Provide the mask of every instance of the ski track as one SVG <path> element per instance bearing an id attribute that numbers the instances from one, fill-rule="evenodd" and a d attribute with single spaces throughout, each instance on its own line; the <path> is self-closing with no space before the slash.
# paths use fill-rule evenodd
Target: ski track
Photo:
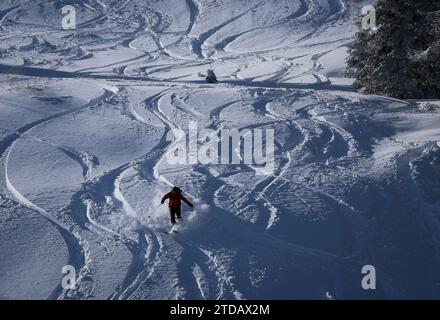
<path id="1" fill-rule="evenodd" d="M 251 11 L 258 8 L 259 7 L 264 5 L 267 1 L 263 1 L 257 5 L 236 16 L 231 18 L 217 26 L 208 30 L 200 35 L 192 41 L 192 49 L 195 54 L 201 59 L 206 58 L 206 56 L 203 51 L 203 48 L 210 37 L 223 28 L 229 24 L 239 19 L 247 14 Z"/>
<path id="2" fill-rule="evenodd" d="M 261 226 L 266 226 L 262 228 L 257 227 L 257 230 L 264 229 L 269 229 L 271 225 L 276 219 L 277 208 L 268 201 L 264 195 L 264 192 L 279 179 L 280 179 L 291 163 L 290 152 L 301 145 L 301 141 L 298 141 L 296 145 L 292 146 L 286 146 L 287 154 L 284 166 L 280 169 L 276 170 L 279 172 L 274 177 L 270 177 L 261 183 L 260 182 L 261 187 L 257 186 L 250 196 L 257 200 L 258 202 L 263 201 L 263 205 L 259 206 L 261 213 L 269 211 L 268 216 L 263 219 L 267 221 Z M 169 128 L 178 129 L 178 126 L 174 124 L 168 116 L 167 116 L 159 106 L 156 113 Z M 232 294 L 235 291 L 234 284 L 223 281 L 228 289 L 216 287 L 222 292 L 218 297 L 221 298 Z M 156 179 L 162 181 L 168 185 L 172 185 L 172 183 L 160 175 L 157 165 L 154 170 Z M 185 263 L 187 271 L 192 263 L 196 265 L 203 270 L 206 276 L 206 269 L 201 268 L 202 264 L 196 261 L 194 262 L 189 262 Z M 214 112 L 220 114 L 222 110 L 233 104 L 232 103 L 222 106 Z M 181 240 L 177 242 L 188 250 L 188 245 Z M 171 105 L 175 105 L 176 100 L 172 97 Z M 277 121 L 285 122 L 289 120 L 286 119 L 277 119 Z M 295 195 L 297 197 L 311 207 L 305 200 Z M 272 113 L 267 114 L 272 118 L 276 116 Z M 158 107 L 162 98 L 156 98 L 158 102 Z M 220 280 L 216 277 L 217 287 Z M 189 258 L 185 255 L 183 258 L 185 261 Z M 215 257 L 211 257 L 210 261 L 216 260 Z M 199 293 L 204 297 L 204 292 Z M 259 127 L 257 126 L 251 125 L 250 127 Z M 197 256 L 194 251 L 192 255 Z M 225 293 L 224 290 L 226 290 L 230 293 Z M 180 109 L 181 111 L 185 111 L 185 109 Z M 289 147 L 293 147 L 293 149 L 289 149 Z M 193 286 L 193 292 L 195 287 Z M 159 165 L 160 160 L 158 162 Z"/>
<path id="3" fill-rule="evenodd" d="M 82 111 L 110 97 L 113 93 L 107 90 L 102 96 L 81 107 L 48 116 L 48 117 L 37 120 L 19 129 L 14 133 L 3 140 L 0 151 L 0 156 L 7 151 L 5 159 L 5 164 L 4 171 L 7 188 L 13 197 L 22 205 L 38 213 L 57 227 L 65 241 L 69 252 L 69 262 L 76 267 L 80 275 L 87 272 L 89 268 L 87 262 L 88 258 L 87 253 L 87 242 L 81 238 L 80 234 L 72 231 L 72 227 L 64 224 L 51 214 L 28 199 L 14 186 L 9 177 L 8 170 L 10 154 L 13 149 L 15 144 L 18 142 L 22 135 L 25 135 L 33 129 L 39 126 L 64 116 Z M 62 291 L 60 287 L 54 289 L 51 298 L 59 297 Z"/>
<path id="4" fill-rule="evenodd" d="M 244 296 L 240 293 L 236 293 L 235 285 L 229 281 L 225 275 L 221 276 L 223 268 L 216 265 L 209 267 L 203 266 L 207 263 L 193 247 L 181 238 L 176 235 L 173 239 L 184 248 L 181 265 L 180 274 L 185 279 L 191 278 L 190 274 L 192 266 L 197 266 L 202 272 L 204 278 L 208 279 L 209 292 L 213 291 L 213 286 L 217 292 L 217 298 L 222 298 L 234 296 L 234 292 L 240 296 Z M 300 139 L 296 144 L 286 147 L 286 159 L 283 167 L 277 169 L 277 174 L 264 180 L 248 196 L 252 197 L 258 202 L 264 201 L 259 207 L 261 212 L 269 211 L 266 218 L 258 225 L 256 230 L 267 230 L 276 219 L 277 208 L 263 195 L 278 179 L 282 179 L 284 173 L 290 165 L 291 161 L 290 154 L 294 149 L 300 147 L 303 143 Z M 144 265 L 145 269 L 141 271 L 132 283 L 128 285 L 122 294 L 114 297 L 125 298 L 129 298 L 138 292 L 148 281 L 160 263 L 157 259 L 158 255 L 163 249 L 154 249 L 156 261 L 149 255 Z M 166 126 L 169 130 L 180 129 L 163 110 L 160 106 L 165 96 L 165 92 L 153 97 L 145 102 L 153 112 Z M 206 298 L 206 293 L 199 287 L 201 286 L 194 275 L 193 280 L 186 282 L 185 291 L 191 298 Z M 164 159 L 160 158 L 153 170 L 153 177 L 162 184 L 169 186 L 174 184 L 160 174 L 160 163 Z M 137 215 L 122 194 L 122 192 L 116 187 L 116 198 L 122 202 L 125 211 L 131 216 Z M 179 108 L 176 104 L 177 101 L 175 96 L 171 94 L 171 105 L 179 109 L 183 112 L 189 113 L 194 116 L 193 111 L 187 111 L 187 108 Z M 288 119 L 283 119 L 274 113 L 268 112 L 267 116 L 272 119 L 276 118 L 275 124 L 278 121 L 291 124 Z M 213 115 L 219 116 L 221 111 L 234 104 L 228 103 L 214 110 Z M 145 124 L 147 122 L 141 116 L 137 115 L 135 119 Z M 156 239 L 160 239 L 163 235 L 159 235 L 153 230 L 148 230 L 155 234 Z M 211 262 L 217 260 L 213 254 L 207 262 Z M 295 195 L 297 197 L 311 207 L 306 201 L 299 196 Z M 211 270 L 218 269 L 213 276 Z M 250 125 L 249 127 L 258 127 L 259 125 Z M 263 126 L 268 124 L 264 122 Z"/>

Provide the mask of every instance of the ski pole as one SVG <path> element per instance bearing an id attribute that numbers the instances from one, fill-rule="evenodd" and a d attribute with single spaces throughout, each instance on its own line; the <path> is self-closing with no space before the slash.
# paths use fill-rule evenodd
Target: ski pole
<path id="1" fill-rule="evenodd" d="M 157 205 L 156 211 L 158 209 L 159 209 L 162 204 L 161 202 L 158 207 Z M 151 218 L 150 214 L 148 217 L 149 218 Z"/>

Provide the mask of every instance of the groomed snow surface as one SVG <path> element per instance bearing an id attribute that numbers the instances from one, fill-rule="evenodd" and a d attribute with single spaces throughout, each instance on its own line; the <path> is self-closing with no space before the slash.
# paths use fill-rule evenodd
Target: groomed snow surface
<path id="1" fill-rule="evenodd" d="M 343 77 L 346 49 L 355 32 L 353 17 L 367 1 L 335 0 L 95 0 L 73 1 L 77 8 L 77 29 L 68 31 L 61 29 L 61 7 L 68 1 L 42 0 L 10 0 L 0 2 L 0 237 L 0 299 L 357 299 L 440 298 L 440 234 L 440 105 L 430 101 L 405 101 L 353 93 L 350 80 Z M 169 138 L 176 129 L 188 130 L 189 121 L 197 121 L 200 129 L 275 129 L 275 169 L 272 175 L 257 175 L 251 165 L 170 165 L 165 156 L 173 145 Z M 193 213 L 185 206 L 178 234 L 164 234 L 170 223 L 166 206 L 158 207 L 161 197 L 173 185 L 180 185 L 196 207 Z M 361 285 L 363 265 L 374 265 L 377 271 L 377 290 L 364 290 Z M 66 291 L 61 285 L 64 265 L 76 267 L 77 288 Z M 201 77 L 211 65 L 221 83 L 208 86 Z"/>

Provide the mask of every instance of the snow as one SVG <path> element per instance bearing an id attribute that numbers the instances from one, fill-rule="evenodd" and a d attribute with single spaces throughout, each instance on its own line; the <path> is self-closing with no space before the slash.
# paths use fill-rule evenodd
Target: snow
<path id="1" fill-rule="evenodd" d="M 344 61 L 355 31 L 353 17 L 366 1 L 332 0 L 148 1 L 89 0 L 78 12 L 76 31 L 61 30 L 61 11 L 54 1 L 12 1 L 0 3 L 0 158 L 0 298 L 36 299 L 305 299 L 439 298 L 439 258 L 440 138 L 438 101 L 408 101 L 356 94 L 351 87 L 352 79 L 344 78 Z M 166 157 L 185 137 L 191 121 L 197 121 L 198 130 L 253 129 L 275 130 L 275 169 L 269 175 L 256 175 L 256 164 L 170 164 Z M 174 185 L 179 185 L 195 207 L 194 213 L 185 205 L 177 234 L 164 234 L 169 228 L 168 207 L 159 204 L 162 196 Z M 378 290 L 366 291 L 361 287 L 362 267 L 368 264 L 378 268 Z M 61 288 L 62 266 L 75 266 L 78 286 L 71 290 Z M 201 75 L 214 68 L 219 84 L 207 84 Z M 198 145 L 208 145 L 201 138 Z"/>

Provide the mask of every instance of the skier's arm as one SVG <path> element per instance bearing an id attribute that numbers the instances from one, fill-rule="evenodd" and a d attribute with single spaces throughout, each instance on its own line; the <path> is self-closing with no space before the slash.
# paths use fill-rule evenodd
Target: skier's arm
<path id="1" fill-rule="evenodd" d="M 180 195 L 180 199 L 185 202 L 188 206 L 192 208 L 193 206 L 193 204 L 188 201 L 183 195 Z"/>
<path id="2" fill-rule="evenodd" d="M 170 193 L 166 193 L 168 194 L 164 195 L 161 201 L 161 204 L 163 204 L 167 198 L 168 199 L 170 197 Z"/>

